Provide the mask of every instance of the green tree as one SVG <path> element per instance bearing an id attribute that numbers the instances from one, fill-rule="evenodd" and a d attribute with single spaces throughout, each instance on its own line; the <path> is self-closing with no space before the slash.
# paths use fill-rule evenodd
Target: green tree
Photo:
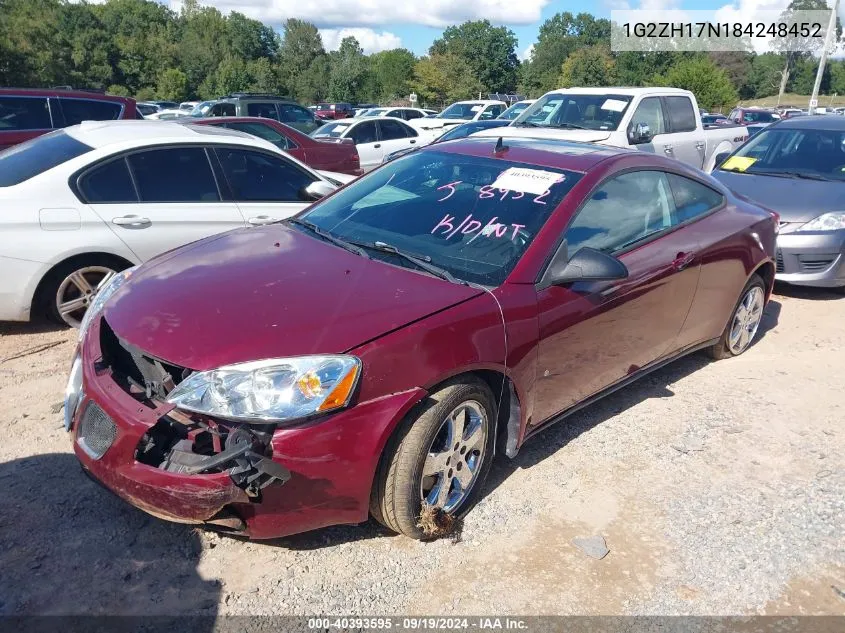
<path id="1" fill-rule="evenodd" d="M 829 64 L 830 72 L 830 81 L 829 92 L 840 95 L 845 95 L 845 61 L 835 60 Z"/>
<path id="2" fill-rule="evenodd" d="M 283 36 L 278 55 L 279 75 L 281 82 L 294 97 L 303 102 L 312 102 L 326 96 L 330 79 L 328 61 L 319 32 L 313 24 L 296 19 L 287 19 L 283 29 Z"/>
<path id="3" fill-rule="evenodd" d="M 441 37 L 434 41 L 429 51 L 431 55 L 451 54 L 464 60 L 483 87 L 492 92 L 509 92 L 516 88 L 519 61 L 515 51 L 517 40 L 515 34 L 505 26 L 495 27 L 487 20 L 479 21 L 469 21 L 457 26 L 451 26 L 445 29 Z"/>
<path id="4" fill-rule="evenodd" d="M 615 64 L 607 48 L 603 45 L 595 45 L 584 48 L 580 48 L 571 54 L 562 65 L 561 72 L 557 82 L 560 87 L 582 86 L 587 87 L 612 85 L 615 80 Z"/>
<path id="5" fill-rule="evenodd" d="M 374 99 L 378 101 L 387 101 L 400 97 L 406 97 L 410 93 L 409 84 L 412 77 L 416 59 L 415 55 L 406 49 L 399 48 L 376 53 L 370 56 L 370 72 L 376 80 L 377 89 Z"/>
<path id="6" fill-rule="evenodd" d="M 474 74 L 472 68 L 461 58 L 455 55 L 447 54 L 440 55 L 436 54 L 420 59 L 415 66 L 413 79 L 410 88 L 417 93 L 422 102 L 432 105 L 442 106 L 449 102 L 476 97 L 482 90 L 482 84 Z"/>
<path id="7" fill-rule="evenodd" d="M 758 98 L 770 96 L 778 94 L 783 68 L 783 60 L 782 56 L 775 53 L 766 53 L 761 55 L 757 55 L 752 59 L 749 83 L 751 84 L 754 97 Z"/>
<path id="8" fill-rule="evenodd" d="M 228 46 L 229 32 L 227 21 L 217 9 L 210 7 L 201 7 L 196 0 L 185 0 L 180 17 L 182 33 L 179 48 L 179 65 L 188 78 L 189 91 L 194 92 L 214 73 L 226 55 L 232 56 Z"/>
<path id="9" fill-rule="evenodd" d="M 631 86 L 644 86 L 650 83 L 655 76 L 665 73 L 679 59 L 687 55 L 686 53 L 681 53 L 654 51 L 650 52 L 630 51 L 626 51 L 615 54 L 615 68 L 616 80 L 620 85 Z"/>
<path id="10" fill-rule="evenodd" d="M 106 90 L 106 94 L 115 96 L 130 97 L 131 95 L 130 91 L 124 86 L 115 84 L 109 86 Z"/>
<path id="11" fill-rule="evenodd" d="M 528 75 L 524 79 L 523 85 L 533 94 L 543 93 L 559 87 L 557 83 L 561 72 L 562 65 L 569 55 L 580 48 L 609 43 L 610 35 L 610 22 L 605 19 L 597 19 L 589 13 L 581 13 L 574 15 L 568 11 L 556 14 L 544 22 L 540 27 L 537 41 L 534 47 Z"/>
<path id="12" fill-rule="evenodd" d="M 148 86 L 140 89 L 135 95 L 136 101 L 150 101 L 155 99 L 156 93 L 154 88 Z"/>
<path id="13" fill-rule="evenodd" d="M 330 53 L 331 67 L 329 86 L 329 95 L 332 100 L 339 101 L 356 102 L 361 94 L 367 72 L 367 63 L 357 39 L 353 37 L 346 37 L 342 41 L 338 51 Z"/>
<path id="14" fill-rule="evenodd" d="M 238 12 L 231 12 L 226 19 L 226 27 L 228 34 L 228 48 L 231 53 L 246 60 L 256 60 L 262 58 L 273 58 L 277 55 L 279 47 L 279 38 L 273 29 L 256 20 L 251 19 Z"/>
<path id="15" fill-rule="evenodd" d="M 157 95 L 162 99 L 172 101 L 180 102 L 186 99 L 188 95 L 188 80 L 187 76 L 181 69 L 171 68 L 165 70 L 160 74 L 156 90 Z"/>
<path id="16" fill-rule="evenodd" d="M 708 56 L 714 64 L 723 70 L 731 82 L 737 90 L 740 98 L 752 98 L 754 95 L 754 88 L 751 82 L 753 54 L 745 52 L 725 51 L 716 51 L 708 53 Z"/>
<path id="17" fill-rule="evenodd" d="M 654 80 L 655 84 L 687 89 L 694 93 L 700 107 L 707 109 L 714 109 L 719 107 L 730 108 L 736 105 L 738 97 L 737 91 L 723 70 L 719 68 L 709 59 L 705 57 L 695 57 L 681 60 L 675 64 L 662 76 L 656 76 Z"/>

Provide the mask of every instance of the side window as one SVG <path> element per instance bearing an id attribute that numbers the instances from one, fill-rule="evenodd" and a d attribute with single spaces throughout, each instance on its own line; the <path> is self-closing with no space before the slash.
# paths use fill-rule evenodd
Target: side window
<path id="1" fill-rule="evenodd" d="M 256 117 L 267 118 L 278 120 L 279 116 L 275 103 L 269 102 L 263 103 L 259 102 L 247 103 L 247 115 Z"/>
<path id="2" fill-rule="evenodd" d="M 399 118 L 404 118 L 404 111 L 402 110 L 391 110 L 385 114 L 385 116 Z"/>
<path id="3" fill-rule="evenodd" d="M 269 141 L 281 149 L 286 150 L 298 147 L 295 143 L 274 129 L 269 125 L 253 122 L 228 122 L 226 127 L 247 133 Z"/>
<path id="4" fill-rule="evenodd" d="M 314 116 L 307 110 L 299 106 L 288 104 L 279 104 L 280 117 L 280 121 L 285 123 L 300 122 L 313 122 Z"/>
<path id="5" fill-rule="evenodd" d="M 732 110 L 728 117 L 731 120 L 736 122 L 740 120 L 739 111 L 737 110 Z"/>
<path id="6" fill-rule="evenodd" d="M 698 182 L 675 174 L 667 174 L 673 195 L 676 209 L 676 223 L 682 223 L 702 215 L 722 205 L 724 201 L 722 194 Z"/>
<path id="7" fill-rule="evenodd" d="M 303 198 L 301 191 L 315 180 L 312 176 L 283 158 L 249 150 L 218 148 L 217 153 L 236 201 L 302 202 Z"/>
<path id="8" fill-rule="evenodd" d="M 410 120 L 424 117 L 424 114 L 415 110 L 406 110 L 404 118 L 407 120 Z"/>
<path id="9" fill-rule="evenodd" d="M 665 124 L 663 111 L 660 97 L 648 97 L 641 101 L 633 115 L 630 126 L 630 130 L 634 129 L 636 125 L 642 123 L 648 126 L 652 135 L 656 135 L 665 133 Z"/>
<path id="10" fill-rule="evenodd" d="M 6 97 L 0 96 L 0 131 L 35 130 L 49 129 L 53 127 L 48 106 L 47 98 L 29 97 Z"/>
<path id="11" fill-rule="evenodd" d="M 224 117 L 236 116 L 236 108 L 234 103 L 218 103 L 213 106 L 209 112 L 209 116 L 216 117 Z"/>
<path id="12" fill-rule="evenodd" d="M 381 130 L 381 140 L 392 140 L 406 138 L 409 136 L 405 128 L 405 126 L 397 121 L 381 119 L 379 123 Z"/>
<path id="13" fill-rule="evenodd" d="M 658 171 L 636 171 L 614 177 L 603 183 L 577 214 L 565 234 L 570 258 L 579 248 L 588 247 L 610 253 L 620 250 L 639 241 L 652 234 L 665 230 L 673 225 L 674 204 L 666 173 Z"/>
<path id="14" fill-rule="evenodd" d="M 695 112 L 692 106 L 691 100 L 685 96 L 670 96 L 665 98 L 668 110 L 671 127 L 671 132 L 681 132 L 694 131 L 697 126 Z"/>
<path id="15" fill-rule="evenodd" d="M 142 202 L 218 202 L 220 198 L 215 178 L 205 150 L 198 147 L 179 147 L 174 148 L 149 150 L 130 155 L 128 161 L 134 175 Z"/>
<path id="16" fill-rule="evenodd" d="M 356 144 L 373 143 L 377 141 L 376 126 L 375 121 L 366 121 L 357 125 L 351 130 L 349 134 Z"/>
<path id="17" fill-rule="evenodd" d="M 78 124 L 86 120 L 114 120 L 119 118 L 122 111 L 122 105 L 114 102 L 80 99 L 59 98 L 60 106 L 64 116 L 65 124 L 69 126 Z"/>
<path id="18" fill-rule="evenodd" d="M 126 159 L 120 158 L 95 168 L 82 176 L 78 183 L 79 189 L 86 202 L 93 204 L 138 203 L 138 196 L 131 178 Z"/>

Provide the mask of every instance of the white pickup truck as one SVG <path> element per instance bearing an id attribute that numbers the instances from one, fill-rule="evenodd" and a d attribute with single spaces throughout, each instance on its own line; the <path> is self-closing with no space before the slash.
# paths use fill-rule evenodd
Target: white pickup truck
<path id="1" fill-rule="evenodd" d="M 689 91 L 673 88 L 567 88 L 547 93 L 527 109 L 508 126 L 480 131 L 472 136 L 493 136 L 561 139 L 588 142 L 617 147 L 626 147 L 653 153 L 660 153 L 709 172 L 713 167 L 717 155 L 731 152 L 748 138 L 748 130 L 740 125 L 704 128 L 695 96 Z"/>

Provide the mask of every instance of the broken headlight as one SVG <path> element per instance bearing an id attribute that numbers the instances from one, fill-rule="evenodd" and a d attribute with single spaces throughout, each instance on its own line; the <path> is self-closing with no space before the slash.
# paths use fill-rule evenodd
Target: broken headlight
<path id="1" fill-rule="evenodd" d="M 87 331 L 94 319 L 102 310 L 105 304 L 126 281 L 137 267 L 135 266 L 122 271 L 104 279 L 97 287 L 95 297 L 86 311 L 79 328 L 78 341 L 82 341 Z"/>
<path id="2" fill-rule="evenodd" d="M 342 355 L 321 355 L 278 359 L 269 359 L 229 365 L 217 369 L 192 374 L 173 389 L 166 400 L 181 409 L 227 419 L 264 424 L 296 420 L 344 408 L 349 404 L 360 374 L 361 362 L 357 357 Z"/>

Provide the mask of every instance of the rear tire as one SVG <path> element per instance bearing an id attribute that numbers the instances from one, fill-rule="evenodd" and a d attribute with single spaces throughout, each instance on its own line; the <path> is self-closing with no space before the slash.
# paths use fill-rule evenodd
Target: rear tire
<path id="1" fill-rule="evenodd" d="M 753 342 L 763 316 L 766 288 L 763 280 L 759 275 L 753 274 L 742 291 L 724 331 L 718 342 L 707 350 L 710 356 L 716 360 L 720 360 L 740 355 L 746 351 Z"/>
<path id="2" fill-rule="evenodd" d="M 371 499 L 371 515 L 390 530 L 415 539 L 432 538 L 418 526 L 425 495 L 431 505 L 445 511 L 454 518 L 461 519 L 478 499 L 494 456 L 496 409 L 494 398 L 486 384 L 476 378 L 463 378 L 456 382 L 448 383 L 428 397 L 406 417 L 387 444 L 377 472 Z"/>
<path id="3" fill-rule="evenodd" d="M 127 267 L 126 263 L 119 258 L 100 255 L 91 255 L 72 258 L 50 271 L 40 284 L 35 298 L 33 314 L 40 314 L 52 322 L 71 327 L 78 327 L 87 308 L 96 294 L 97 288 L 104 280 Z"/>

